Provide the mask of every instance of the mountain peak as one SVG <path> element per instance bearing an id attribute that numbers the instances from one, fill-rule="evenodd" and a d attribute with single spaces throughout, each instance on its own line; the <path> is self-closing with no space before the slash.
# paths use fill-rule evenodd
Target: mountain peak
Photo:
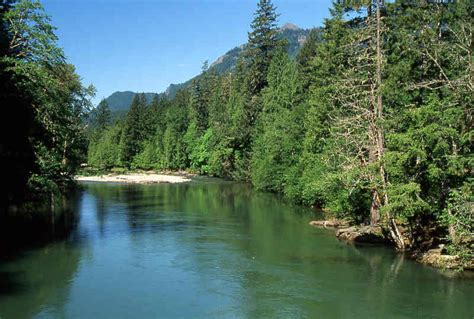
<path id="1" fill-rule="evenodd" d="M 282 31 L 287 30 L 300 30 L 301 28 L 294 24 L 290 23 L 285 23 L 281 28 Z"/>

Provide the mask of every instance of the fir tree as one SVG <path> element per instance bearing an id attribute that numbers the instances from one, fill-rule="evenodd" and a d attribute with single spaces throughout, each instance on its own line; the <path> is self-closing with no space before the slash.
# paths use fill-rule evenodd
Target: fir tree
<path id="1" fill-rule="evenodd" d="M 129 111 L 126 118 L 121 140 L 122 149 L 121 154 L 121 159 L 125 166 L 130 166 L 134 156 L 138 154 L 141 150 L 142 143 L 144 139 L 144 122 L 146 107 L 146 101 L 143 94 L 136 94 L 133 100 Z"/>
<path id="2" fill-rule="evenodd" d="M 111 116 L 111 115 L 108 103 L 104 98 L 98 105 L 96 110 L 95 125 L 98 131 L 103 131 L 110 124 Z"/>
<path id="3" fill-rule="evenodd" d="M 252 183 L 258 188 L 282 192 L 287 180 L 288 171 L 297 161 L 300 150 L 300 144 L 298 136 L 302 133 L 300 123 L 297 119 L 297 114 L 299 83 L 298 75 L 295 64 L 285 52 L 280 51 L 273 59 L 269 69 L 268 80 L 268 86 L 262 91 L 263 97 L 263 110 L 258 123 L 258 133 L 253 146 L 252 171 Z"/>
<path id="4" fill-rule="evenodd" d="M 248 35 L 248 45 L 246 55 L 248 66 L 248 72 L 247 77 L 249 94 L 252 96 L 258 94 L 261 90 L 266 85 L 267 71 L 276 48 L 278 47 L 278 42 L 276 38 L 277 32 L 277 15 L 275 7 L 270 0 L 259 0 L 255 14 L 251 26 L 252 31 Z"/>

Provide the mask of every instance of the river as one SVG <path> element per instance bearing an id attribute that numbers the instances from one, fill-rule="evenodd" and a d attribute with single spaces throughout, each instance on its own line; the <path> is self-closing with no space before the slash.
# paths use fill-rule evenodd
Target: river
<path id="1" fill-rule="evenodd" d="M 18 255 L 0 261 L 0 318 L 315 318 L 474 318 L 474 279 L 440 271 L 414 262 L 386 247 L 374 246 L 356 247 L 336 240 L 333 230 L 309 227 L 308 222 L 319 214 L 309 209 L 289 204 L 274 194 L 256 192 L 247 185 L 207 178 L 198 178 L 191 182 L 182 184 L 132 185 L 85 183 L 79 192 L 76 204 L 77 224 L 66 239 L 29 249 Z"/>

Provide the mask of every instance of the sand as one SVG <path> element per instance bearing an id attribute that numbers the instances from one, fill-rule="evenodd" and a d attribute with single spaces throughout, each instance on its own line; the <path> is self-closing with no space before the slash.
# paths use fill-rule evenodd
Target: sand
<path id="1" fill-rule="evenodd" d="M 136 173 L 127 174 L 117 175 L 112 174 L 97 176 L 77 176 L 74 178 L 78 181 L 91 182 L 99 182 L 122 183 L 149 184 L 160 183 L 181 183 L 190 181 L 192 179 L 190 177 L 181 175 L 155 174 Z"/>

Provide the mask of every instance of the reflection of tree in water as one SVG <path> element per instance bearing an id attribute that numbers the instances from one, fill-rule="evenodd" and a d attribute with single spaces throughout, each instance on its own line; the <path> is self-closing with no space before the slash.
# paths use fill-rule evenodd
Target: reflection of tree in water
<path id="1" fill-rule="evenodd" d="M 45 245 L 54 240 L 67 238 L 77 225 L 80 217 L 78 213 L 81 194 L 78 190 L 69 192 L 68 199 L 64 198 L 58 201 L 54 211 L 39 209 L 35 211 L 11 215 L 0 216 L 0 261 L 14 257 L 26 249 L 37 248 Z"/>
<path id="2" fill-rule="evenodd" d="M 9 246 L 0 256 L 0 318 L 29 318 L 40 312 L 44 305 L 56 299 L 63 300 L 68 291 L 70 282 L 78 268 L 81 252 L 78 247 L 74 247 L 67 238 L 74 234 L 79 218 L 78 214 L 81 195 L 80 191 L 71 191 L 68 198 L 61 201 L 61 206 L 57 208 L 52 221 L 49 213 L 39 214 L 28 221 L 20 221 L 21 227 L 14 227 L 15 223 L 10 224 L 10 231 L 2 233 L 2 242 L 5 235 L 9 237 L 7 242 L 18 244 Z M 60 313 L 63 309 L 54 309 Z"/>
<path id="3" fill-rule="evenodd" d="M 99 227 L 99 231 L 102 237 L 104 236 L 108 209 L 108 205 L 106 201 L 102 199 L 99 198 L 95 200 L 96 206 L 96 219 Z"/>
<path id="4" fill-rule="evenodd" d="M 81 257 L 81 250 L 76 248 L 65 242 L 62 242 L 49 245 L 43 248 L 38 249 L 30 253 L 26 256 L 10 262 L 0 265 L 0 286 L 3 287 L 0 291 L 0 317 L 5 318 L 30 318 L 44 310 L 46 305 L 50 306 L 56 317 L 63 317 L 63 301 L 67 300 L 66 296 L 69 290 L 71 280 L 78 269 L 79 262 Z M 7 282 L 7 286 L 2 285 Z"/>
<path id="5" fill-rule="evenodd" d="M 467 297 L 452 287 L 459 287 L 451 281 L 445 280 L 434 271 L 429 271 L 383 247 L 357 247 L 338 242 L 332 230 L 318 229 L 306 226 L 314 211 L 288 204 L 272 194 L 254 192 L 248 185 L 233 183 L 204 183 L 199 184 L 111 186 L 105 184 L 89 191 L 100 200 L 120 204 L 124 209 L 121 213 L 126 220 L 129 228 L 133 251 L 137 251 L 137 258 L 144 257 L 140 250 L 147 245 L 155 252 L 160 249 L 160 233 L 178 244 L 177 267 L 198 274 L 203 288 L 216 292 L 217 299 L 228 292 L 225 287 L 232 286 L 232 293 L 224 301 L 230 304 L 231 313 L 242 313 L 244 317 L 284 317 L 290 314 L 303 317 L 317 314 L 323 317 L 344 317 L 383 316 L 386 312 L 394 311 L 401 305 L 412 307 L 418 303 L 421 309 L 428 309 L 428 315 L 437 312 L 446 314 Z M 446 296 L 430 296 L 429 287 L 435 287 Z M 432 282 L 426 286 L 426 280 Z"/>

